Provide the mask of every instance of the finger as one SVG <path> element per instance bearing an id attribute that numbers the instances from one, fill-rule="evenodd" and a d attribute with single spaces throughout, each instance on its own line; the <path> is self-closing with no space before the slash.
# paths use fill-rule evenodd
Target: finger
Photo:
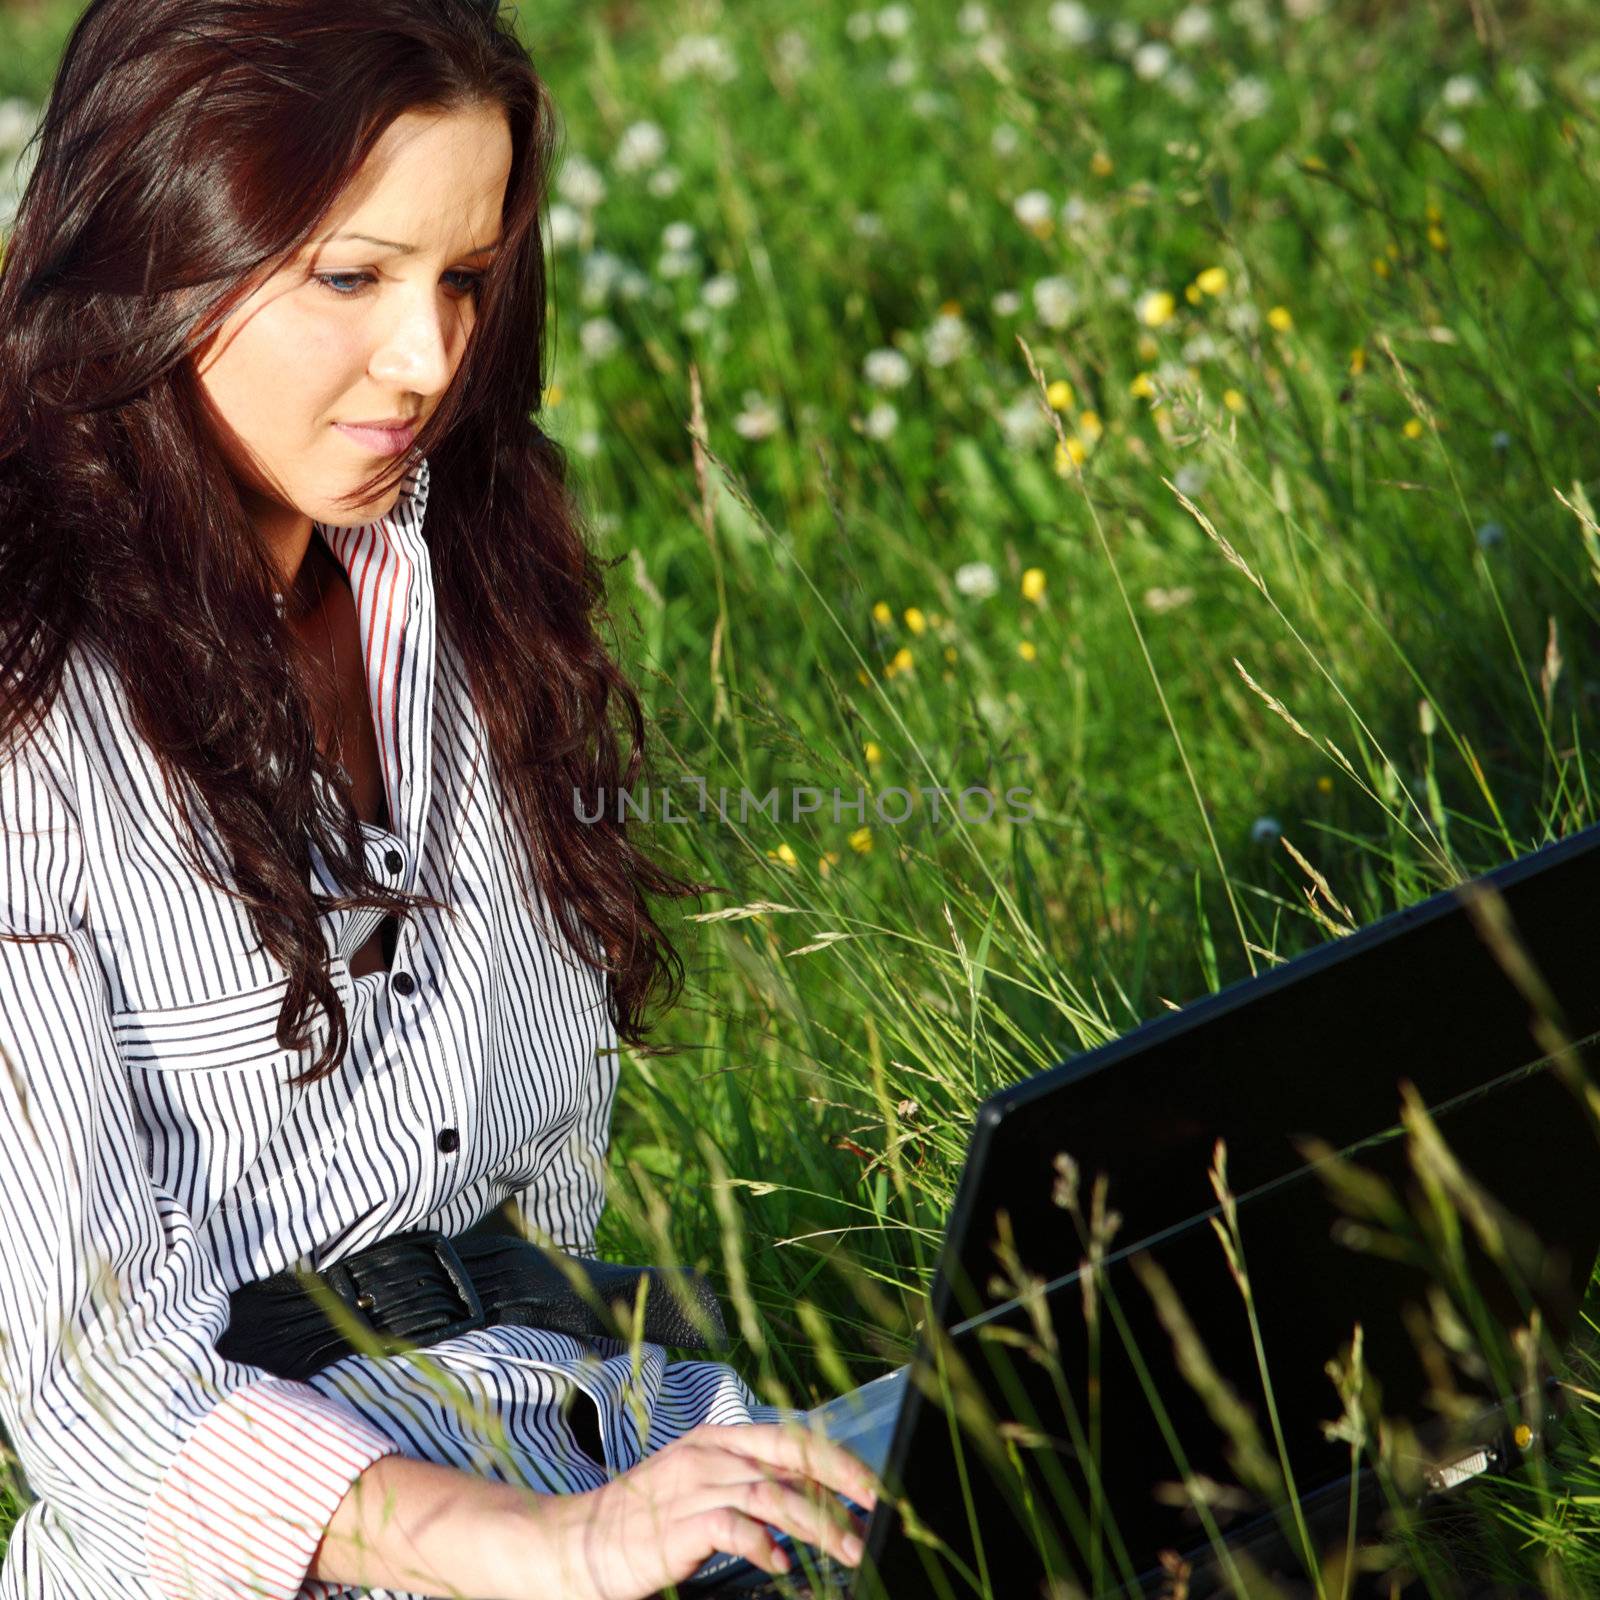
<path id="1" fill-rule="evenodd" d="M 782 1530 L 802 1542 L 815 1547 L 850 1567 L 860 1562 L 864 1540 L 852 1525 L 854 1521 L 830 1495 L 819 1499 L 814 1490 L 808 1491 L 783 1480 L 765 1477 L 748 1481 L 740 1490 L 739 1509 Z"/>
<path id="2" fill-rule="evenodd" d="M 679 1525 L 687 1542 L 672 1539 L 677 1559 L 673 1563 L 675 1583 L 685 1578 L 714 1553 L 719 1552 L 745 1559 L 772 1575 L 790 1571 L 792 1560 L 779 1546 L 763 1520 L 746 1514 L 737 1507 L 725 1504 L 695 1514 Z"/>
<path id="3" fill-rule="evenodd" d="M 716 1442 L 731 1451 L 780 1470 L 799 1473 L 853 1499 L 870 1510 L 877 1504 L 879 1483 L 864 1462 L 814 1428 L 795 1423 L 718 1425 Z"/>

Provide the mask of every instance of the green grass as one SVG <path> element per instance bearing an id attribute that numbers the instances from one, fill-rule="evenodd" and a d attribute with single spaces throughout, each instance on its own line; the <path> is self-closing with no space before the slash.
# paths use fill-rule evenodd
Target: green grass
<path id="1" fill-rule="evenodd" d="M 1173 35 L 1177 6 L 1102 6 L 1096 42 L 1067 44 L 1041 4 L 990 5 L 986 30 L 964 33 L 955 3 L 910 6 L 904 37 L 867 36 L 835 2 L 593 7 L 566 1 L 522 8 L 521 28 L 563 111 L 569 148 L 603 173 L 605 199 L 568 217 L 582 241 L 558 247 L 549 426 L 574 451 L 624 627 L 620 643 L 656 719 L 656 781 L 693 814 L 694 787 L 868 789 L 868 825 L 822 816 L 651 826 L 660 850 L 737 891 L 677 925 L 692 987 L 661 1033 L 681 1054 L 626 1058 L 602 1251 L 625 1259 L 660 1250 L 710 1267 L 741 1312 L 740 1363 L 765 1390 L 804 1404 L 906 1357 L 974 1108 L 985 1095 L 1150 1017 L 1593 821 L 1600 540 L 1562 500 L 1596 495 L 1600 28 L 1583 5 L 1217 7 L 1209 43 L 1171 46 L 1190 88 L 1107 39 L 1115 15 L 1147 42 Z M 934 821 L 924 796 L 899 827 L 872 819 L 870 797 L 898 785 L 1029 789 L 1029 823 Z M 70 6 L 0 13 L 0 92 L 42 97 Z M 646 119 L 663 130 L 676 190 L 612 164 L 626 128 Z M 686 34 L 720 37 L 735 75 L 673 74 Z M 910 363 L 904 387 L 875 390 L 864 358 L 892 348 Z M 1064 278 L 1071 312 L 1047 322 L 1033 286 Z M 1044 192 L 1049 223 L 1026 227 L 1014 202 Z M 1064 405 L 1047 425 L 1029 355 Z M 662 251 L 670 224 L 693 227 L 692 253 Z M 737 297 L 708 306 L 701 286 L 724 274 Z M 1138 313 L 1163 291 L 1175 308 L 1153 327 Z M 976 563 L 993 572 L 993 595 L 967 593 Z"/>

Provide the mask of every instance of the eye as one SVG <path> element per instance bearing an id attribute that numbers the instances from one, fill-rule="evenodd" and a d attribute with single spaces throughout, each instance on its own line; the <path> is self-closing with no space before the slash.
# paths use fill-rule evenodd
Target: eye
<path id="1" fill-rule="evenodd" d="M 350 271 L 341 273 L 312 274 L 313 278 L 341 298 L 354 298 L 360 294 L 364 286 L 375 281 L 371 273 Z M 459 293 L 476 298 L 480 293 L 484 277 L 484 273 L 462 270 L 446 273 L 446 277 L 464 281 L 459 285 Z M 351 284 L 355 287 L 342 287 Z"/>

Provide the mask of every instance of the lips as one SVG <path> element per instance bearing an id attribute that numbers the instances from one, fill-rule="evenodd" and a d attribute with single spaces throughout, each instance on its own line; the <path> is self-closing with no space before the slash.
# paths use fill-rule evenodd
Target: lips
<path id="1" fill-rule="evenodd" d="M 382 455 L 398 454 L 409 448 L 416 435 L 417 429 L 415 423 L 400 427 L 366 426 L 336 423 L 336 429 L 372 453 Z"/>

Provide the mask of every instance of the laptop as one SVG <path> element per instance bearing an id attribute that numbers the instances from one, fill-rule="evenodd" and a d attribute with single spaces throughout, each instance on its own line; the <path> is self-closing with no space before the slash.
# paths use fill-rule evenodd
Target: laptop
<path id="1" fill-rule="evenodd" d="M 1152 1293 L 1152 1262 L 1276 1461 L 1250 1321 L 1213 1225 L 1220 1208 L 1208 1173 L 1221 1140 L 1295 1498 L 1321 1552 L 1341 1531 L 1354 1492 L 1365 1524 L 1381 1511 L 1379 1486 L 1324 1429 L 1343 1409 L 1327 1367 L 1362 1326 L 1366 1367 L 1381 1386 L 1382 1414 L 1416 1426 L 1423 1496 L 1447 1494 L 1479 1471 L 1504 1470 L 1546 1419 L 1551 1386 L 1512 1395 L 1513 1375 L 1450 1375 L 1466 1425 L 1439 1418 L 1440 1358 L 1416 1328 L 1430 1278 L 1418 1264 L 1381 1252 L 1382 1230 L 1355 1220 L 1333 1197 L 1330 1149 L 1409 1194 L 1417 1187 L 1399 1120 L 1402 1081 L 1413 1085 L 1452 1155 L 1541 1245 L 1497 1272 L 1463 1225 L 1464 1249 L 1498 1324 L 1521 1325 L 1536 1305 L 1559 1348 L 1571 1340 L 1600 1245 L 1600 1138 L 1534 1025 L 1535 1009 L 1468 905 L 1487 886 L 1555 1007 L 1574 1062 L 1600 1084 L 1600 825 L 1222 990 L 988 1098 L 979 1109 L 913 1361 L 809 1414 L 886 1481 L 858 1571 L 798 1550 L 800 1582 L 716 1555 L 676 1590 L 682 1596 L 812 1595 L 864 1600 L 1050 1595 L 1052 1579 L 1088 1596 L 1170 1593 L 1176 1572 L 1191 1597 L 1212 1592 L 1219 1542 L 1296 1573 L 1285 1494 L 1240 1494 L 1236 1453 L 1182 1369 Z M 1095 1276 L 1096 1329 L 1086 1320 L 1083 1236 L 1061 1200 L 1064 1152 L 1077 1164 L 1082 1211 L 1097 1174 L 1120 1221 Z M 1181 1486 L 1174 1437 L 1192 1482 L 1214 1483 L 1207 1530 Z M 1025 1351 L 1043 1317 L 1058 1348 L 1054 1371 Z M 1009 1267 L 995 1246 L 1010 1237 Z"/>

